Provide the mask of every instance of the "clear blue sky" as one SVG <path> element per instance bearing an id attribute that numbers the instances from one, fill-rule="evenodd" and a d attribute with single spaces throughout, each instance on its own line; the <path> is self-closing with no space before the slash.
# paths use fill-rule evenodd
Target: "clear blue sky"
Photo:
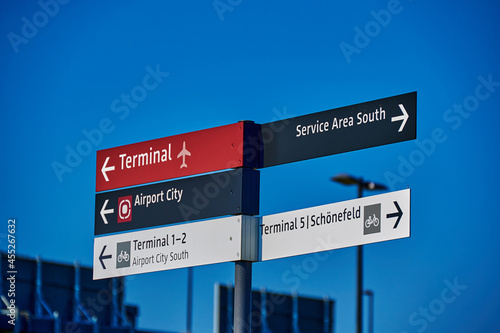
<path id="1" fill-rule="evenodd" d="M 375 292 L 375 331 L 380 332 L 499 332 L 500 224 L 496 222 L 499 181 L 500 48 L 498 41 L 500 8 L 495 1 L 325 1 L 256 1 L 234 0 L 181 2 L 167 1 L 3 1 L 0 5 L 0 30 L 1 194 L 0 217 L 5 229 L 9 217 L 17 218 L 18 254 L 69 263 L 78 260 L 86 266 L 92 265 L 96 150 L 228 124 L 246 119 L 261 123 L 409 92 L 417 90 L 417 140 L 269 168 L 261 171 L 261 214 L 265 215 L 355 198 L 356 190 L 328 181 L 336 173 L 347 172 L 390 185 L 391 190 L 412 188 L 411 238 L 365 246 L 365 286 Z M 294 266 L 303 264 L 306 255 L 254 264 L 253 286 L 279 292 L 321 297 L 325 295 L 337 299 L 337 332 L 355 331 L 355 248 L 335 250 L 297 285 L 283 278 Z M 127 301 L 140 307 L 139 327 L 180 331 L 185 328 L 186 269 L 128 277 Z M 227 263 L 194 268 L 194 332 L 212 332 L 213 284 L 234 282 L 234 264 Z M 121 100 L 143 82 L 148 66 L 161 72 L 156 87 L 134 101 Z M 103 121 L 113 124 L 93 145 L 84 144 L 86 132 L 100 127 Z M 87 155 L 67 162 L 68 149 L 79 149 Z M 454 294 L 446 293 L 449 283 L 461 286 Z M 63 173 L 53 171 L 56 164 L 67 165 Z M 2 237 L 0 245 L 6 251 L 6 240 Z"/>

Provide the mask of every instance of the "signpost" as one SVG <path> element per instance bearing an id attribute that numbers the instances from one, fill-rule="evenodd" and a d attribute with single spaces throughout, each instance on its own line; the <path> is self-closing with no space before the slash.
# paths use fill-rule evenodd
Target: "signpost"
<path id="1" fill-rule="evenodd" d="M 94 238 L 93 279 L 101 279 L 143 273 L 209 264 L 242 260 L 253 261 L 258 260 L 258 223 L 257 218 L 244 215 L 151 229 Z"/>
<path id="2" fill-rule="evenodd" d="M 228 171 L 126 189 L 100 193 L 96 194 L 94 235 L 99 235 L 127 231 L 176 223 L 220 216 L 238 214 L 255 215 L 259 213 L 259 171 L 251 169 L 238 169 Z"/>
<path id="3" fill-rule="evenodd" d="M 267 167 L 372 147 L 409 140 L 416 138 L 416 92 L 405 94 L 349 106 L 320 112 L 273 122 L 262 125 L 261 132 L 263 143 L 263 167 Z"/>
<path id="4" fill-rule="evenodd" d="M 94 234 L 98 236 L 113 233 L 119 234 L 96 237 L 94 241 L 94 279 L 99 279 L 215 263 L 235 261 L 234 320 L 234 331 L 238 333 L 250 331 L 252 261 L 268 260 L 401 238 L 410 237 L 410 189 L 257 218 L 248 215 L 259 215 L 259 173 L 256 169 L 409 140 L 416 138 L 416 92 L 405 94 L 260 125 L 244 122 L 97 151 L 96 184 L 96 197 Z M 234 170 L 114 191 L 109 190 L 233 168 Z M 170 226 L 163 225 L 215 217 L 225 215 L 239 215 L 202 222 L 187 223 Z M 154 229 L 136 230 L 158 226 Z"/>
<path id="5" fill-rule="evenodd" d="M 197 131 L 123 146 L 97 151 L 96 180 L 96 192 L 187 176 L 238 167 L 259 167 L 259 155 L 243 154 L 250 145 L 249 141 L 258 137 L 258 130 L 259 126 L 251 122 L 240 122 L 234 124 Z"/>
<path id="6" fill-rule="evenodd" d="M 320 206 L 272 215 L 262 217 L 261 231 L 262 243 L 262 261 L 324 251 L 408 237 L 410 236 L 410 189 Z"/>

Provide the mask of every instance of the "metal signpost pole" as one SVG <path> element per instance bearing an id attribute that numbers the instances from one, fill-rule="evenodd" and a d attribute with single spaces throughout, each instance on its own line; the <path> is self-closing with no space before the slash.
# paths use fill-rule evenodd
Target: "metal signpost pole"
<path id="1" fill-rule="evenodd" d="M 251 333 L 251 328 L 250 316 L 251 310 L 251 295 L 252 273 L 252 262 L 248 261 L 237 261 L 235 264 L 235 282 L 234 305 L 234 333 Z"/>
<path id="2" fill-rule="evenodd" d="M 187 282 L 188 286 L 187 305 L 187 333 L 191 333 L 192 331 L 192 326 L 193 298 L 193 267 L 188 267 L 188 277 Z"/>

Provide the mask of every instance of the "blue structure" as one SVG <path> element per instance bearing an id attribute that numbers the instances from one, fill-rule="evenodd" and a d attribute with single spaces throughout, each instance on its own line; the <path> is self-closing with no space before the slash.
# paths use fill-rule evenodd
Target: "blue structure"
<path id="1" fill-rule="evenodd" d="M 335 300 L 328 298 L 318 298 L 300 297 L 296 294 L 287 295 L 269 292 L 262 290 L 258 291 L 252 290 L 251 329 L 252 333 L 334 333 L 334 310 Z M 213 333 L 229 333 L 233 332 L 233 318 L 234 286 L 224 286 L 215 284 L 214 326 Z"/>
<path id="2" fill-rule="evenodd" d="M 0 332 L 23 332 L 114 333 L 146 333 L 135 329 L 136 320 L 138 313 L 137 307 L 124 304 L 125 283 L 123 278 L 93 280 L 91 268 L 82 267 L 77 263 L 70 265 L 43 261 L 39 258 L 33 259 L 16 256 L 13 267 L 6 253 L 0 253 L 0 295 L 1 301 Z M 14 300 L 15 306 L 11 306 Z"/>

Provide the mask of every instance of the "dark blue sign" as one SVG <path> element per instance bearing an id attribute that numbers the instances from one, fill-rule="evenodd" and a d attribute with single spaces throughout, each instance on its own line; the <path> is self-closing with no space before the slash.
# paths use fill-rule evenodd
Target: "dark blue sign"
<path id="1" fill-rule="evenodd" d="M 259 215 L 259 171 L 243 168 L 229 171 L 189 178 L 97 194 L 96 199 L 95 224 L 95 235 L 126 231 L 227 215 L 235 215 L 239 214 L 252 215 Z"/>
<path id="2" fill-rule="evenodd" d="M 330 110 L 263 124 L 261 128 L 261 134 L 263 145 L 263 167 L 267 167 L 341 153 L 415 139 L 416 137 L 416 92 L 405 94 Z"/>

